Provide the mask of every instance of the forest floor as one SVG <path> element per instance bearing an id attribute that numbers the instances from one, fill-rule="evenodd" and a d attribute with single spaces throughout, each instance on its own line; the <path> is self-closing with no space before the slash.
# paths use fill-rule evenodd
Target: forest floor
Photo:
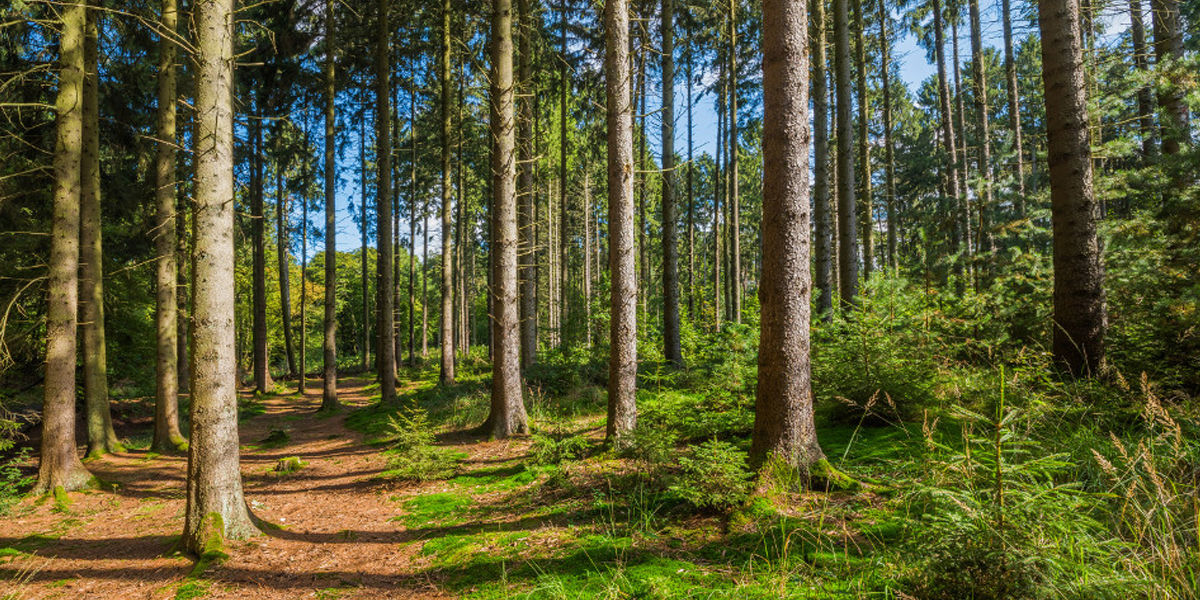
<path id="1" fill-rule="evenodd" d="M 889 548 L 900 530 L 902 505 L 872 492 L 789 492 L 770 501 L 776 506 L 705 507 L 685 498 L 724 498 L 745 481 L 725 468 L 741 463 L 745 451 L 717 439 L 737 439 L 749 426 L 746 402 L 713 398 L 650 384 L 639 393 L 639 409 L 651 435 L 635 442 L 640 454 L 618 453 L 604 447 L 605 391 L 593 383 L 572 381 L 567 370 L 549 366 L 527 389 L 526 403 L 534 436 L 494 442 L 469 432 L 487 415 L 489 369 L 481 359 L 461 365 L 457 384 L 438 387 L 436 365 L 403 370 L 397 406 L 380 406 L 378 385 L 358 376 L 339 381 L 340 412 L 320 414 L 320 379 L 310 379 L 304 397 L 294 392 L 295 381 L 278 382 L 275 394 L 239 397 L 242 474 L 249 508 L 266 524 L 261 535 L 228 544 L 229 558 L 200 572 L 177 548 L 183 517 L 186 456 L 149 453 L 150 399 L 122 400 L 115 409 L 119 433 L 127 433 L 132 450 L 86 462 L 104 489 L 70 494 L 66 502 L 50 497 L 24 499 L 0 523 L 0 599 L 101 598 L 193 599 L 370 598 L 875 598 L 898 575 Z M 893 458 L 914 465 L 906 428 L 866 429 L 833 424 L 820 430 L 828 454 L 890 471 Z M 726 451 L 703 457 L 702 475 L 688 478 L 677 449 L 686 440 Z M 279 469 L 298 458 L 298 470 Z"/>
<path id="2" fill-rule="evenodd" d="M 310 380 L 307 395 L 269 395 L 256 402 L 244 396 L 241 465 L 247 499 L 255 516 L 280 528 L 265 527 L 263 535 L 229 545 L 230 559 L 205 573 L 192 576 L 192 561 L 176 552 L 184 511 L 186 457 L 133 450 L 86 463 L 108 489 L 70 494 L 69 505 L 46 498 L 27 500 L 5 519 L 0 536 L 0 597 L 30 598 L 431 598 L 448 597 L 425 571 L 428 561 L 418 556 L 422 541 L 446 535 L 449 530 L 405 521 L 404 497 L 432 493 L 421 485 L 392 482 L 380 476 L 388 466 L 379 449 L 364 443 L 363 435 L 345 428 L 346 409 L 332 416 L 315 412 L 321 401 L 320 380 Z M 529 441 L 487 443 L 464 437 L 450 442 L 466 455 L 459 467 L 467 477 L 522 454 Z M 340 381 L 340 400 L 351 410 L 371 403 L 365 380 L 352 378 Z M 304 466 L 293 473 L 277 473 L 276 464 L 288 457 L 298 457 Z M 287 442 L 265 443 L 273 431 L 286 431 Z"/>

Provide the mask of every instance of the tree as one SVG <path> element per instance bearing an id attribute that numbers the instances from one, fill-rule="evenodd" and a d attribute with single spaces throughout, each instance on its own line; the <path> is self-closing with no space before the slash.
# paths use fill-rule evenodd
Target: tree
<path id="1" fill-rule="evenodd" d="M 812 34 L 811 41 L 812 49 L 811 74 L 813 113 L 814 163 L 813 167 L 814 181 L 815 255 L 816 286 L 818 290 L 817 312 L 828 317 L 832 307 L 832 298 L 836 287 L 833 261 L 834 227 L 830 194 L 829 151 L 829 102 L 827 68 L 826 17 L 825 0 L 812 0 Z"/>
<path id="2" fill-rule="evenodd" d="M 188 459 L 185 522 L 182 539 L 185 551 L 202 556 L 222 549 L 224 539 L 240 539 L 257 532 L 244 500 L 240 470 L 237 416 L 235 335 L 233 131 L 233 0 L 201 0 L 194 5 L 198 41 L 196 97 L 196 268 L 194 300 L 195 346 L 191 406 L 191 440 Z"/>
<path id="3" fill-rule="evenodd" d="M 100 146 L 99 123 L 98 10 L 89 6 L 86 17 L 84 50 L 85 60 L 83 90 L 80 225 L 80 271 L 79 324 L 82 334 L 83 371 L 88 445 L 88 457 L 95 457 L 124 450 L 113 429 L 108 392 L 106 342 L 104 319 L 103 261 L 101 225 L 100 172 L 99 154 Z"/>
<path id="4" fill-rule="evenodd" d="M 886 258 L 889 268 L 896 269 L 898 265 L 897 249 L 898 245 L 898 228 L 897 217 L 892 112 L 891 65 L 889 45 L 890 39 L 888 31 L 891 16 L 887 9 L 885 0 L 878 0 L 877 5 L 879 10 L 880 28 L 880 70 L 883 106 L 885 170 L 886 218 Z"/>
<path id="5" fill-rule="evenodd" d="M 855 226 L 856 207 L 854 161 L 852 150 L 853 130 L 853 120 L 851 114 L 851 102 L 849 20 L 849 0 L 834 0 L 835 78 L 837 152 L 837 174 L 838 264 L 841 299 L 844 305 L 853 305 L 858 286 L 858 251 Z"/>
<path id="6" fill-rule="evenodd" d="M 763 0 L 763 84 L 764 120 L 772 125 L 763 131 L 763 258 L 760 289 L 761 319 L 755 418 L 751 448 L 752 463 L 762 467 L 771 458 L 804 472 L 825 457 L 817 441 L 813 413 L 809 337 L 811 296 L 808 179 L 809 142 L 807 84 L 807 11 L 804 3 L 786 0 Z"/>
<path id="7" fill-rule="evenodd" d="M 176 234 L 176 92 L 176 34 L 178 23 L 178 0 L 162 0 L 161 33 L 159 44 L 157 94 L 157 151 L 155 164 L 156 246 L 156 389 L 154 434 L 151 449 L 160 453 L 186 450 L 187 442 L 180 430 L 178 414 L 179 375 L 177 367 L 179 358 L 177 332 L 178 304 L 177 291 Z"/>
<path id="8" fill-rule="evenodd" d="M 677 221 L 677 211 L 675 197 L 676 181 L 674 149 L 674 16 L 673 0 L 662 0 L 661 30 L 662 42 L 662 170 L 663 174 L 662 191 L 663 302 L 664 314 L 663 322 L 664 356 L 672 364 L 680 368 L 683 364 L 680 335 Z"/>
<path id="9" fill-rule="evenodd" d="M 992 204 L 991 147 L 988 111 L 988 87 L 982 47 L 982 36 L 980 18 L 979 0 L 968 0 L 971 35 L 972 59 L 973 72 L 972 79 L 979 140 L 978 156 L 979 184 L 980 188 L 976 193 L 978 205 L 978 246 L 982 253 L 983 243 L 987 235 L 987 213 Z"/>
<path id="10" fill-rule="evenodd" d="M 1054 279 L 1054 326 L 1053 354 L 1058 363 L 1076 375 L 1094 374 L 1104 359 L 1104 338 L 1107 326 L 1103 271 L 1096 228 L 1097 205 L 1094 196 L 1088 115 L 1079 14 L 1079 0 L 1039 0 L 1039 19 L 1042 41 L 1042 67 L 1046 106 L 1047 149 L 1050 172 Z"/>
<path id="11" fill-rule="evenodd" d="M 441 134 L 442 138 L 441 159 L 441 268 L 442 272 L 441 291 L 441 313 L 440 318 L 441 342 L 439 383 L 450 384 L 455 381 L 455 365 L 454 360 L 455 338 L 453 324 L 455 271 L 452 265 L 452 233 L 451 176 L 450 157 L 452 140 L 451 135 L 451 11 L 450 0 L 442 0 L 441 90 Z"/>
<path id="12" fill-rule="evenodd" d="M 737 57 L 738 43 L 738 0 L 730 0 L 729 41 L 729 81 L 728 85 L 729 115 L 727 124 L 729 129 L 728 166 L 727 173 L 729 184 L 728 208 L 729 218 L 727 229 L 730 242 L 728 247 L 730 267 L 728 279 L 731 318 L 736 323 L 741 323 L 742 311 L 742 281 L 740 233 L 740 213 L 741 209 L 739 165 L 740 147 L 738 100 L 738 87 L 739 77 Z"/>
<path id="13" fill-rule="evenodd" d="M 1172 67 L 1183 55 L 1183 44 L 1180 29 L 1180 9 L 1178 0 L 1151 0 L 1151 6 L 1156 64 L 1168 68 Z M 1182 87 L 1173 83 L 1161 86 L 1157 101 L 1164 116 L 1162 127 L 1162 154 L 1170 155 L 1179 153 L 1181 146 L 1189 143 L 1190 134 L 1189 129 L 1188 106 L 1185 101 Z"/>
<path id="14" fill-rule="evenodd" d="M 1150 85 L 1141 85 L 1137 91 L 1138 119 L 1140 132 L 1142 139 L 1142 152 L 1144 158 L 1152 157 L 1157 153 L 1156 138 L 1154 128 L 1153 101 Z M 1148 51 L 1146 43 L 1143 8 L 1140 0 L 1129 0 L 1131 24 L 1131 37 L 1134 65 L 1139 75 L 1145 76 L 1149 71 Z"/>
<path id="15" fill-rule="evenodd" d="M 637 284 L 634 230 L 632 98 L 630 92 L 629 43 L 629 13 L 627 0 L 606 0 L 604 9 L 605 53 L 604 65 L 606 90 L 609 220 L 609 267 L 611 279 L 610 355 L 606 436 L 609 442 L 619 446 L 636 425 L 637 321 Z"/>
<path id="16" fill-rule="evenodd" d="M 285 121 L 280 120 L 275 128 L 274 143 L 276 159 L 275 183 L 276 205 L 276 243 L 280 300 L 280 313 L 288 375 L 294 378 L 297 374 L 296 362 L 294 353 L 290 279 L 290 229 L 288 215 L 291 203 L 284 185 L 283 174 L 287 167 L 287 161 L 282 150 Z"/>
<path id="17" fill-rule="evenodd" d="M 869 279 L 873 271 L 875 263 L 874 250 L 874 206 L 869 132 L 870 126 L 870 105 L 867 84 L 867 70 L 865 32 L 865 18 L 862 0 L 853 0 L 853 27 L 855 31 L 855 40 L 854 44 L 857 100 L 858 106 L 857 135 L 857 158 L 859 170 L 857 182 L 860 187 L 857 192 L 859 209 L 857 216 L 860 221 L 861 234 L 862 260 L 865 278 Z"/>
<path id="18" fill-rule="evenodd" d="M 493 373 L 490 414 L 479 430 L 496 438 L 504 438 L 528 433 L 527 419 L 522 397 L 520 358 L 518 288 L 518 238 L 516 212 L 514 106 L 512 17 L 512 0 L 492 0 L 491 31 L 491 107 L 490 122 L 492 141 L 492 191 L 493 195 L 491 255 L 493 302 Z"/>
<path id="19" fill-rule="evenodd" d="M 44 493 L 58 490 L 73 491 L 94 485 L 94 479 L 77 456 L 75 441 L 76 336 L 78 287 L 81 163 L 83 136 L 82 94 L 84 83 L 84 38 L 86 5 L 83 0 L 74 0 L 61 6 L 61 35 L 59 43 L 59 81 L 55 109 L 57 120 L 53 164 L 54 182 L 46 324 L 46 358 L 40 467 L 34 493 Z"/>
<path id="20" fill-rule="evenodd" d="M 1010 0 L 1001 0 L 1001 11 L 1004 46 L 1006 82 L 1010 132 L 1012 136 L 1012 151 L 1014 155 L 1014 171 L 1017 193 L 1018 214 L 1024 215 L 1025 182 L 1024 177 L 1024 162 L 1019 91 L 1017 79 L 1017 71 L 1013 47 Z"/>
<path id="21" fill-rule="evenodd" d="M 532 127 L 533 123 L 532 98 L 529 92 L 533 83 L 531 67 L 533 51 L 531 34 L 532 22 L 528 0 L 518 0 L 519 61 L 517 86 L 522 92 L 517 100 L 517 193 L 519 200 L 519 235 L 521 247 L 519 251 L 521 320 L 520 330 L 521 350 L 521 365 L 523 369 L 530 367 L 536 360 L 538 307 L 534 213 L 535 209 L 533 173 L 534 168 Z"/>
<path id="22" fill-rule="evenodd" d="M 325 267 L 324 280 L 325 292 L 324 305 L 323 374 L 322 411 L 330 411 L 338 408 L 337 389 L 337 350 L 336 337 L 337 327 L 336 294 L 337 263 L 336 258 L 336 207 L 335 203 L 337 176 L 336 169 L 336 96 L 334 26 L 334 12 L 335 0 L 325 0 L 325 30 L 326 42 L 324 66 L 325 107 L 324 116 L 324 191 L 325 213 Z"/>
<path id="23" fill-rule="evenodd" d="M 376 194 L 378 264 L 377 271 L 378 286 L 377 291 L 377 353 L 379 357 L 379 374 L 382 403 L 391 403 L 395 401 L 396 374 L 395 363 L 392 287 L 394 283 L 392 272 L 391 159 L 390 122 L 390 72 L 389 45 L 391 32 L 389 22 L 389 0 L 378 0 L 377 5 L 374 57 L 376 106 L 375 112 L 377 181 Z"/>
<path id="24" fill-rule="evenodd" d="M 940 0 L 933 0 L 932 4 L 937 70 L 938 99 L 942 133 L 942 143 L 947 155 L 944 167 L 946 173 L 945 188 L 945 196 L 950 199 L 951 206 L 957 208 L 960 201 L 959 163 L 952 109 L 945 60 L 942 8 Z M 956 240 L 964 241 L 956 234 Z"/>
<path id="25" fill-rule="evenodd" d="M 256 107 L 259 114 L 251 116 L 250 136 L 253 146 L 250 198 L 251 210 L 252 263 L 252 356 L 255 391 L 260 394 L 266 394 L 272 386 L 269 369 L 266 311 L 265 234 L 263 187 L 262 142 L 263 91 L 256 92 Z"/>

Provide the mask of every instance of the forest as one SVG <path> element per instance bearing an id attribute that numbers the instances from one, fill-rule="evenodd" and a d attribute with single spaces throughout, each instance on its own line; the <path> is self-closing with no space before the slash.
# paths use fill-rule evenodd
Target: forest
<path id="1" fill-rule="evenodd" d="M 1200 1 L 1171 0 L 8 0 L 0 9 L 0 599 L 559 598 L 563 599 L 1200 600 L 1200 52 Z"/>

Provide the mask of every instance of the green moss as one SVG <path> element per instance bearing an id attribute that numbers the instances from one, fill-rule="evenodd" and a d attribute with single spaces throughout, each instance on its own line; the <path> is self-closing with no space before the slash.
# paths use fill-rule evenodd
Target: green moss
<path id="1" fill-rule="evenodd" d="M 297 456 L 290 456 L 278 460 L 272 471 L 273 474 L 280 476 L 291 474 L 296 472 L 305 467 L 307 463 L 303 461 Z"/>
<path id="2" fill-rule="evenodd" d="M 72 502 L 68 494 L 63 486 L 55 486 L 52 491 L 52 495 L 54 502 L 53 511 L 59 513 L 67 513 Z"/>
<path id="3" fill-rule="evenodd" d="M 285 430 L 276 428 L 271 430 L 266 437 L 261 440 L 257 447 L 264 449 L 274 449 L 282 447 L 286 445 L 290 442 L 290 434 Z"/>
<path id="4" fill-rule="evenodd" d="M 458 525 L 466 521 L 466 516 L 475 502 L 472 497 L 459 493 L 440 493 L 416 496 L 404 502 L 403 509 L 407 514 L 393 519 L 403 522 L 407 527 L 440 526 Z"/>
<path id="5" fill-rule="evenodd" d="M 228 558 L 225 542 L 223 517 L 218 512 L 210 512 L 204 516 L 199 526 L 196 539 L 197 545 L 196 553 L 197 560 L 188 577 L 195 578 L 200 577 L 211 567 Z"/>
<path id="6" fill-rule="evenodd" d="M 175 590 L 174 600 L 193 600 L 202 598 L 208 595 L 212 582 L 204 579 L 187 579 Z"/>

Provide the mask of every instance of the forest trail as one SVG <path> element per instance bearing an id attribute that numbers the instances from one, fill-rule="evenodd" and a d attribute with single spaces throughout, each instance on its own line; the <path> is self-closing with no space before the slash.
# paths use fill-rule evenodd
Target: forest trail
<path id="1" fill-rule="evenodd" d="M 184 512 L 186 456 L 159 456 L 140 449 L 86 463 L 94 474 L 117 489 L 71 494 L 69 507 L 57 506 L 52 499 L 28 500 L 6 519 L 0 535 L 0 598 L 17 591 L 17 598 L 228 598 L 251 599 L 306 598 L 449 598 L 422 569 L 418 541 L 447 532 L 442 528 L 406 527 L 401 499 L 426 493 L 430 484 L 399 483 L 378 478 L 387 465 L 378 448 L 364 443 L 362 434 L 347 429 L 344 422 L 353 409 L 371 404 L 365 379 L 351 378 L 340 381 L 339 398 L 345 408 L 333 416 L 316 414 L 321 398 L 320 379 L 310 379 L 307 395 L 272 395 L 262 398 L 259 415 L 241 421 L 242 471 L 247 501 L 257 517 L 280 528 L 264 528 L 264 534 L 229 546 L 230 559 L 200 576 L 188 578 L 194 563 L 175 552 Z M 452 435 L 442 442 L 470 456 L 460 463 L 461 473 L 493 465 L 497 454 L 508 455 L 525 444 L 484 443 Z M 279 475 L 273 472 L 279 460 L 297 456 L 305 465 L 293 474 Z M 275 430 L 285 430 L 291 439 L 281 446 L 264 448 L 261 443 Z M 410 394 L 416 382 L 408 382 L 400 391 Z M 493 456 L 475 460 L 483 452 Z"/>

